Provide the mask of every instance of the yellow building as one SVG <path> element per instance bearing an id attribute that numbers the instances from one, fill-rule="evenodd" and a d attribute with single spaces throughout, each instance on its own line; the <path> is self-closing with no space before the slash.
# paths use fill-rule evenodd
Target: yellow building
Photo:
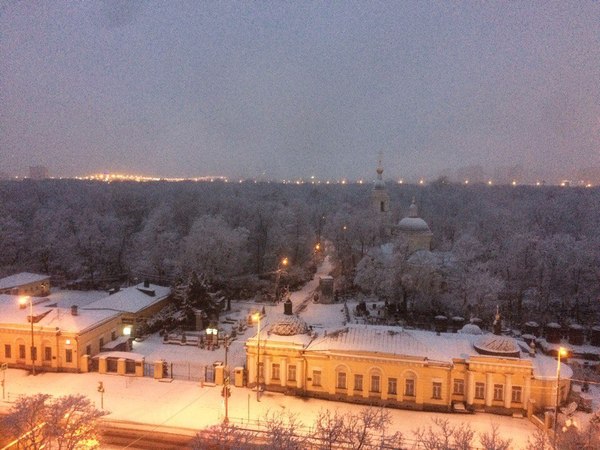
<path id="1" fill-rule="evenodd" d="M 268 390 L 335 400 L 421 410 L 445 411 L 470 409 L 506 414 L 526 411 L 530 405 L 533 410 L 552 407 L 556 400 L 556 360 L 542 354 L 532 357 L 513 339 L 505 336 L 440 333 L 404 329 L 400 327 L 357 325 L 349 325 L 337 330 L 315 334 L 300 318 L 287 314 L 246 342 L 248 378 L 250 386 L 256 386 L 258 370 L 259 382 Z M 571 369 L 563 365 L 561 380 L 561 401 L 565 400 L 570 386 Z M 260 349 L 257 362 L 257 342 Z"/>
<path id="2" fill-rule="evenodd" d="M 83 356 L 98 353 L 103 342 L 114 340 L 122 333 L 120 314 L 113 311 L 82 311 L 75 306 L 71 308 L 61 308 L 43 298 L 25 297 L 25 303 L 20 302 L 24 297 L 0 295 L 0 362 L 5 363 L 10 367 L 30 369 L 37 371 L 67 371 L 76 372 L 88 370 L 87 361 Z"/>
<path id="3" fill-rule="evenodd" d="M 31 273 L 23 272 L 0 279 L 0 294 L 20 295 L 42 297 L 50 294 L 50 277 L 47 275 L 42 275 Z"/>
<path id="4" fill-rule="evenodd" d="M 57 300 L 54 296 L 40 298 L 30 296 L 0 295 L 0 363 L 6 363 L 10 367 L 29 369 L 33 371 L 60 371 L 85 372 L 92 370 L 120 373 L 140 373 L 140 356 L 128 352 L 136 324 L 150 317 L 167 304 L 170 294 L 170 288 L 144 283 L 139 285 L 123 289 L 87 304 L 84 299 Z M 123 367 L 117 368 L 120 359 Z"/>

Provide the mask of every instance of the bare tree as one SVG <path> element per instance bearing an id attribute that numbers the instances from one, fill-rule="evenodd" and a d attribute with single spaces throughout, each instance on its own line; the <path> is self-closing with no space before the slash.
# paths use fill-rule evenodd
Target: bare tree
<path id="1" fill-rule="evenodd" d="M 525 450 L 550 450 L 552 447 L 546 431 L 541 429 L 537 429 L 529 439 L 528 437 L 527 445 Z"/>
<path id="2" fill-rule="evenodd" d="M 13 439 L 19 439 L 19 448 L 30 450 L 42 449 L 48 445 L 48 438 L 44 429 L 47 422 L 49 413 L 47 403 L 51 397 L 49 394 L 37 394 L 32 396 L 22 396 L 16 401 L 3 421 L 8 432 Z"/>
<path id="3" fill-rule="evenodd" d="M 479 434 L 479 439 L 482 446 L 486 450 L 508 450 L 510 447 L 511 439 L 501 439 L 499 431 L 499 426 L 496 424 L 492 424 L 491 431 Z"/>
<path id="4" fill-rule="evenodd" d="M 452 444 L 455 429 L 450 424 L 448 419 L 433 418 L 432 421 L 436 427 L 429 426 L 428 428 L 417 428 L 417 430 L 413 432 L 417 444 L 428 450 L 450 450 L 455 448 Z"/>
<path id="5" fill-rule="evenodd" d="M 50 438 L 55 443 L 57 450 L 73 450 L 81 447 L 84 443 L 86 448 L 99 448 L 97 429 L 97 420 L 106 413 L 97 409 L 88 398 L 82 395 L 68 395 L 55 399 L 48 407 L 48 419 L 46 431 Z"/>
<path id="6" fill-rule="evenodd" d="M 268 411 L 265 415 L 263 419 L 266 425 L 267 440 L 269 447 L 284 450 L 300 450 L 305 448 L 307 440 L 300 430 L 303 425 L 298 419 L 297 415 L 288 411 L 281 413 L 274 411 Z"/>
<path id="7" fill-rule="evenodd" d="M 314 429 L 314 436 L 318 442 L 319 448 L 329 450 L 336 448 L 344 441 L 345 429 L 345 416 L 339 413 L 337 409 L 333 414 L 329 409 L 324 410 L 320 410 L 315 422 Z"/>
<path id="8" fill-rule="evenodd" d="M 65 396 L 54 399 L 48 394 L 37 394 L 32 396 L 23 396 L 18 399 L 4 419 L 4 424 L 13 439 L 19 439 L 19 448 L 31 450 L 46 448 L 55 448 L 59 450 L 73 450 L 83 445 L 87 448 L 99 448 L 96 427 L 97 419 L 105 413 L 95 408 L 88 398 L 81 395 L 73 395 Z"/>
<path id="9" fill-rule="evenodd" d="M 365 449 L 369 448 L 379 441 L 376 437 L 377 435 L 381 436 L 385 435 L 387 428 L 391 422 L 390 412 L 383 408 L 366 407 L 362 409 L 356 414 L 352 414 L 348 415 L 345 421 L 345 428 L 344 432 L 350 449 L 357 450 Z"/>
<path id="10" fill-rule="evenodd" d="M 257 447 L 252 443 L 256 440 L 257 435 L 254 431 L 243 429 L 231 423 L 220 423 L 222 424 L 212 426 L 198 433 L 191 444 L 194 450 L 214 449 L 225 450 L 245 450 Z"/>

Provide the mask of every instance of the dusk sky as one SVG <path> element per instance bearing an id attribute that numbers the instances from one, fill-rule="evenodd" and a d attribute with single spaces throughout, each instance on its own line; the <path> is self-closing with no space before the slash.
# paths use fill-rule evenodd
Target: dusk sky
<path id="1" fill-rule="evenodd" d="M 234 177 L 269 177 L 372 178 L 381 151 L 387 178 L 427 176 L 445 169 L 478 164 L 487 169 L 518 164 L 545 177 L 566 177 L 581 167 L 600 166 L 600 3 L 596 1 L 485 2 L 367 1 L 239 1 L 0 1 L 0 172 L 25 175 L 29 165 L 46 165 L 53 176 L 71 176 L 102 172 L 124 172 L 163 177 L 210 175 Z"/>

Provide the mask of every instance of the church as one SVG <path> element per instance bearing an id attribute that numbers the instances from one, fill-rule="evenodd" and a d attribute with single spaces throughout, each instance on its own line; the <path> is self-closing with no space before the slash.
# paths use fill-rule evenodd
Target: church
<path id="1" fill-rule="evenodd" d="M 414 197 L 408 211 L 407 216 L 403 218 L 395 225 L 392 224 L 390 205 L 390 199 L 383 178 L 383 168 L 380 160 L 376 171 L 377 177 L 373 184 L 371 195 L 371 201 L 372 209 L 382 227 L 383 234 L 388 237 L 395 235 L 402 234 L 407 238 L 408 244 L 408 252 L 411 254 L 419 250 L 431 251 L 431 243 L 433 235 L 426 221 L 419 217 L 417 206 Z"/>

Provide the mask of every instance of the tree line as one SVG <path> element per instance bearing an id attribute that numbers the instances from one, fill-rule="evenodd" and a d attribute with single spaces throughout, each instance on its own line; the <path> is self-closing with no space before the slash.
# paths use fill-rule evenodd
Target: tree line
<path id="1" fill-rule="evenodd" d="M 76 180 L 0 181 L 0 274 L 5 276 L 22 270 L 50 274 L 56 279 L 101 288 L 120 282 L 147 279 L 168 285 L 195 272 L 222 286 L 236 287 L 235 295 L 253 296 L 262 279 L 277 271 L 279 259 L 286 255 L 291 261 L 289 272 L 300 271 L 305 276 L 315 265 L 315 244 L 320 241 L 336 263 L 337 287 L 342 291 L 355 289 L 387 300 L 401 312 L 420 310 L 424 312 L 490 316 L 498 305 L 518 319 L 548 321 L 560 318 L 589 323 L 599 320 L 597 300 L 600 293 L 600 207 L 600 191 L 596 188 L 566 188 L 546 186 L 496 186 L 450 184 L 444 178 L 425 186 L 388 184 L 393 224 L 405 216 L 412 198 L 416 199 L 421 217 L 427 221 L 433 233 L 432 251 L 409 255 L 401 235 L 393 237 L 393 250 L 381 245 L 389 240 L 370 204 L 371 186 L 358 184 L 336 185 L 204 182 L 109 183 Z"/>

